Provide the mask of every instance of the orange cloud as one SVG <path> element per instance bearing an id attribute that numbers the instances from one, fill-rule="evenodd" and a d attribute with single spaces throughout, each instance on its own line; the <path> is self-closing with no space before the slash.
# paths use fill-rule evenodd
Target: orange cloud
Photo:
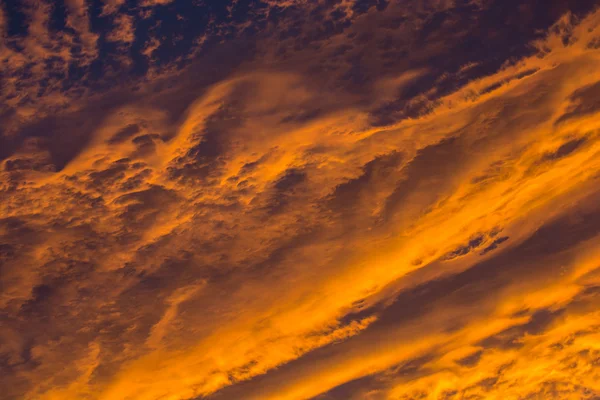
<path id="1" fill-rule="evenodd" d="M 265 58 L 247 60 L 217 79 L 198 79 L 200 60 L 183 70 L 170 69 L 130 88 L 112 88 L 107 95 L 88 96 L 53 118 L 22 108 L 2 154 L 0 239 L 1 367 L 7 372 L 0 382 L 10 396 L 37 399 L 325 399 L 594 398 L 600 391 L 596 369 L 599 215 L 597 182 L 600 169 L 598 85 L 600 58 L 595 46 L 600 12 L 579 20 L 567 14 L 525 55 L 479 75 L 469 75 L 483 64 L 458 59 L 447 72 L 421 62 L 441 52 L 444 37 L 436 29 L 457 29 L 452 2 L 418 2 L 423 11 L 433 7 L 439 20 L 400 15 L 401 5 L 342 3 L 323 12 L 315 2 L 311 12 L 337 21 L 327 34 L 304 24 L 283 26 L 280 40 L 300 46 L 286 58 L 274 45 L 280 38 L 264 38 L 258 47 Z M 70 2 L 67 23 L 80 38 L 84 56 L 93 59 L 100 46 L 85 3 Z M 105 39 L 136 46 L 135 17 L 112 14 L 123 3 L 109 2 L 100 14 L 118 26 Z M 398 69 L 381 65 L 412 25 L 402 26 L 406 18 L 422 29 L 411 46 L 423 43 Z M 48 9 L 31 7 L 30 53 L 43 60 Z M 302 5 L 289 2 L 269 12 L 295 12 Z M 360 43 L 381 43 L 370 58 Z M 20 55 L 9 55 L 16 72 Z M 383 25 L 369 36 L 373 20 Z"/>

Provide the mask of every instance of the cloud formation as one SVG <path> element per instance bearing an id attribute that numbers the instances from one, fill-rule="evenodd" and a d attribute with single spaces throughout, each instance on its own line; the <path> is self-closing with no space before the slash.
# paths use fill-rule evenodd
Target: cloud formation
<path id="1" fill-rule="evenodd" d="M 8 399 L 281 399 L 595 399 L 600 393 L 597 359 L 600 218 L 598 180 L 600 175 L 599 72 L 600 15 L 593 2 L 433 1 L 178 1 L 26 2 L 2 6 L 0 56 L 3 64 L 0 121 L 0 387 Z"/>

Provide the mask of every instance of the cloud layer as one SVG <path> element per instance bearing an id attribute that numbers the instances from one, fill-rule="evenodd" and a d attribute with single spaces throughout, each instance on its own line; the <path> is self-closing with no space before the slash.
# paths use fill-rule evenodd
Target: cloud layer
<path id="1" fill-rule="evenodd" d="M 2 97 L 0 118 L 0 388 L 8 399 L 178 400 L 189 399 L 594 399 L 600 396 L 599 356 L 600 142 L 600 16 L 593 1 L 335 1 L 207 1 L 8 2 L 1 10 Z"/>

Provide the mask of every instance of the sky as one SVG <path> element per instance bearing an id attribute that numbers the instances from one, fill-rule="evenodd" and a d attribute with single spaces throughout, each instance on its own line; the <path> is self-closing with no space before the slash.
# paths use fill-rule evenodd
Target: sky
<path id="1" fill-rule="evenodd" d="M 3 0 L 0 9 L 0 398 L 10 400 L 599 400 L 600 395 L 600 0 Z"/>

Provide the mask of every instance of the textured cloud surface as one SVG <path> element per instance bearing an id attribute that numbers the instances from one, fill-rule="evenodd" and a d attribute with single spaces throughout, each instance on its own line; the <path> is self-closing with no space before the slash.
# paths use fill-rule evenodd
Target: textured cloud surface
<path id="1" fill-rule="evenodd" d="M 600 393 L 600 16 L 596 1 L 430 0 L 212 1 L 20 0 L 0 4 L 0 397 L 8 399 L 170 400 L 523 399 L 599 399 Z"/>

